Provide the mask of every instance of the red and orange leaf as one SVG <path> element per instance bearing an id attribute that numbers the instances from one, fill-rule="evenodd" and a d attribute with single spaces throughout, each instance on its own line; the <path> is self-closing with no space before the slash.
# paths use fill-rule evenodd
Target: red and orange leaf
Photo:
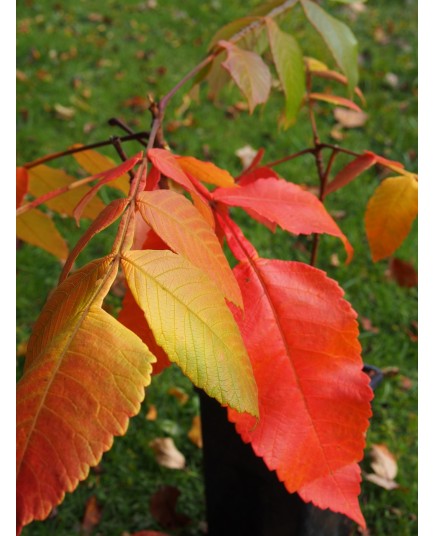
<path id="1" fill-rule="evenodd" d="M 323 272 L 302 263 L 260 259 L 242 261 L 234 271 L 243 293 L 245 308 L 244 316 L 234 309 L 234 314 L 239 326 L 251 360 L 258 389 L 260 418 L 258 423 L 249 416 L 229 410 L 229 417 L 246 443 L 250 442 L 256 454 L 262 457 L 270 470 L 274 470 L 290 492 L 298 491 L 322 478 L 330 477 L 345 467 L 362 459 L 372 395 L 367 375 L 363 374 L 356 314 L 344 299 L 341 288 Z M 329 501 L 324 496 L 322 506 L 334 509 L 336 491 L 331 485 Z M 353 517 L 359 514 L 355 511 L 346 513 Z"/>
<path id="2" fill-rule="evenodd" d="M 361 108 L 356 104 L 352 101 L 343 97 L 338 96 L 329 94 L 317 93 L 310 93 L 309 96 L 310 100 L 322 101 L 341 106 L 360 112 L 362 112 Z"/>
<path id="3" fill-rule="evenodd" d="M 89 276 L 89 268 L 82 269 L 86 279 L 87 301 L 78 289 L 70 295 L 69 290 L 73 287 L 71 278 L 58 287 L 47 303 L 35 328 L 36 343 L 28 342 L 34 353 L 17 387 L 17 531 L 33 520 L 46 518 L 53 507 L 62 501 L 65 493 L 74 490 L 79 481 L 87 477 L 90 468 L 99 462 L 103 453 L 111 448 L 114 435 L 122 435 L 126 432 L 129 418 L 137 414 L 144 396 L 144 387 L 150 383 L 151 364 L 155 359 L 139 338 L 100 308 L 100 282 Z M 99 275 L 106 266 L 103 259 L 96 269 L 92 263 L 93 275 Z M 84 290 L 77 271 L 73 280 Z M 61 312 L 74 311 L 71 316 L 65 317 Z M 44 316 L 48 323 L 40 321 Z M 38 333 L 38 329 L 44 332 L 42 336 Z M 69 305 L 58 304 L 67 301 Z M 83 302 L 88 302 L 83 310 Z"/>
<path id="4" fill-rule="evenodd" d="M 255 212 L 249 212 L 254 217 L 255 213 L 273 223 L 294 234 L 326 233 L 341 238 L 347 253 L 347 263 L 352 259 L 353 249 L 348 240 L 328 213 L 322 203 L 311 193 L 292 183 L 282 180 L 259 179 L 241 188 L 225 189 L 221 188 L 214 191 L 213 196 L 216 201 L 232 206 L 238 206 Z"/>
<path id="5" fill-rule="evenodd" d="M 154 166 L 151 166 L 151 168 L 147 176 L 146 181 L 145 189 L 146 191 L 150 191 L 154 190 L 159 182 L 161 177 L 161 173 L 159 169 Z"/>
<path id="6" fill-rule="evenodd" d="M 28 243 L 41 248 L 52 254 L 61 260 L 66 260 L 68 253 L 68 248 L 66 243 L 60 234 L 51 218 L 46 214 L 36 209 L 33 209 L 17 217 L 16 224 L 16 233 L 18 238 Z"/>
<path id="7" fill-rule="evenodd" d="M 230 42 L 221 40 L 218 44 L 227 50 L 227 57 L 221 66 L 227 70 L 247 100 L 251 114 L 258 104 L 264 104 L 268 99 L 271 88 L 271 75 L 268 67 L 257 53 L 247 50 L 242 49 Z"/>
<path id="8" fill-rule="evenodd" d="M 86 193 L 73 210 L 73 214 L 78 224 L 84 209 L 93 198 L 101 187 L 106 184 L 114 181 L 134 167 L 142 158 L 142 153 L 139 153 L 117 166 L 106 171 L 102 172 L 95 176 L 95 179 L 98 179 L 98 183 L 94 186 Z"/>
<path id="9" fill-rule="evenodd" d="M 240 261 L 248 259 L 257 259 L 259 256 L 253 245 L 246 239 L 241 230 L 229 216 L 228 214 L 223 211 L 219 210 L 216 213 L 216 217 L 219 225 L 223 231 L 229 247 L 236 259 L 240 260 Z"/>
<path id="10" fill-rule="evenodd" d="M 191 199 L 195 207 L 200 213 L 211 229 L 215 230 L 215 221 L 213 211 L 209 205 L 206 199 L 198 192 L 190 192 Z"/>
<path id="11" fill-rule="evenodd" d="M 105 229 L 118 219 L 124 211 L 130 200 L 123 198 L 113 201 L 108 205 L 104 209 L 92 223 L 81 237 L 69 255 L 67 260 L 63 268 L 59 281 L 62 282 L 68 275 L 75 261 L 79 254 L 93 237 L 94 236 Z"/>
<path id="12" fill-rule="evenodd" d="M 376 156 L 372 153 L 365 153 L 357 157 L 340 171 L 337 174 L 333 180 L 326 186 L 325 193 L 327 195 L 345 186 L 366 170 L 373 166 L 377 161 Z"/>
<path id="13" fill-rule="evenodd" d="M 394 171 L 403 175 L 408 174 L 410 172 L 406 172 L 403 164 L 397 161 L 393 161 L 370 151 L 365 151 L 364 155 L 365 154 L 371 155 L 375 157 L 377 163 Z"/>
<path id="14" fill-rule="evenodd" d="M 149 159 L 152 163 L 161 173 L 182 186 L 188 192 L 194 191 L 194 188 L 190 180 L 179 164 L 177 158 L 167 150 L 155 148 L 150 150 L 146 153 Z"/>
<path id="15" fill-rule="evenodd" d="M 413 222 L 418 212 L 418 183 L 415 175 L 409 174 L 402 176 L 387 178 L 377 188 L 368 203 L 365 215 L 365 226 L 372 257 L 375 262 L 390 256 L 397 250 L 409 233 Z"/>
<path id="16" fill-rule="evenodd" d="M 25 195 L 28 191 L 29 180 L 28 176 L 28 172 L 26 168 L 22 167 L 16 167 L 16 206 L 17 208 L 21 205 Z"/>
<path id="17" fill-rule="evenodd" d="M 230 187 L 235 185 L 234 178 L 225 170 L 218 167 L 211 162 L 205 162 L 190 156 L 184 156 L 180 157 L 177 157 L 177 162 L 186 174 L 194 176 L 197 180 L 218 186 L 225 187 Z"/>
<path id="18" fill-rule="evenodd" d="M 161 372 L 171 364 L 165 351 L 157 344 L 143 312 L 137 304 L 130 290 L 128 288 L 122 303 L 122 308 L 118 317 L 118 321 L 141 338 L 141 339 L 147 346 L 157 360 L 153 367 L 152 374 L 154 375 Z"/>
<path id="19" fill-rule="evenodd" d="M 237 305 L 242 307 L 242 300 L 239 288 L 215 233 L 196 208 L 183 196 L 167 190 L 158 190 L 151 192 L 143 192 L 138 195 L 137 205 L 143 217 L 152 228 L 172 250 L 188 259 L 194 265 L 201 269 L 218 287 L 226 298 Z"/>
<path id="20" fill-rule="evenodd" d="M 75 159 L 84 170 L 92 175 L 96 175 L 116 167 L 116 162 L 110 158 L 94 150 L 85 150 L 73 154 Z M 112 182 L 110 186 L 119 190 L 126 195 L 128 195 L 129 191 L 130 182 L 128 173 L 125 173 Z M 76 144 L 71 147 L 81 147 L 83 144 Z"/>
<path id="21" fill-rule="evenodd" d="M 313 502 L 317 507 L 325 509 L 329 508 L 333 511 L 341 513 L 351 518 L 362 528 L 366 528 L 366 524 L 358 501 L 358 497 L 360 493 L 361 472 L 360 467 L 356 462 L 335 471 L 328 475 L 303 486 L 297 492 L 305 502 Z"/>
<path id="22" fill-rule="evenodd" d="M 55 169 L 43 164 L 29 169 L 29 192 L 37 198 L 56 190 L 72 185 L 77 180 L 60 169 Z M 76 188 L 72 189 L 63 193 L 57 197 L 47 201 L 45 203 L 49 208 L 61 214 L 72 216 L 74 208 L 80 200 L 90 189 L 88 185 L 83 185 Z M 104 204 L 99 198 L 95 198 L 86 208 L 83 213 L 83 217 L 94 219 L 104 208 Z"/>
<path id="23" fill-rule="evenodd" d="M 149 251 L 130 251 L 123 254 L 122 263 L 128 285 L 135 299 L 145 315 L 156 341 L 166 352 L 170 360 L 176 363 L 195 385 L 205 390 L 209 396 L 216 398 L 220 403 L 257 416 L 257 393 L 250 362 L 237 326 L 220 291 L 204 272 L 193 266 L 189 261 L 170 251 Z"/>
<path id="24" fill-rule="evenodd" d="M 237 182 L 239 186 L 246 186 L 251 183 L 259 179 L 279 179 L 278 175 L 273 169 L 266 167 L 259 167 L 252 170 L 247 173 L 243 174 Z"/>

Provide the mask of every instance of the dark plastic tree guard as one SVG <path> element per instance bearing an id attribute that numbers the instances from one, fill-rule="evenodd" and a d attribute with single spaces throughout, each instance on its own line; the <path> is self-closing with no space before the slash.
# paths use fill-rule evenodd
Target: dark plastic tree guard
<path id="1" fill-rule="evenodd" d="M 205 485 L 208 531 L 208 536 L 349 536 L 356 533 L 356 524 L 345 516 L 304 503 L 297 494 L 289 494 L 274 472 L 269 471 L 262 460 L 255 456 L 250 446 L 244 443 L 236 432 L 234 425 L 227 420 L 227 411 L 217 402 L 199 390 L 201 406 Z M 376 386 L 381 379 L 381 372 L 374 367 L 366 366 L 364 370 L 371 376 L 371 386 Z"/>

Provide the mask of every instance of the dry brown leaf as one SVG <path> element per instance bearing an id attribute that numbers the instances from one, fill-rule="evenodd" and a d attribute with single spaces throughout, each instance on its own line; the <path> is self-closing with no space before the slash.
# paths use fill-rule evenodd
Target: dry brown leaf
<path id="1" fill-rule="evenodd" d="M 171 469 L 183 469 L 186 463 L 184 455 L 178 450 L 172 438 L 157 438 L 151 441 L 149 445 L 153 450 L 158 464 Z"/>
<path id="2" fill-rule="evenodd" d="M 366 474 L 365 479 L 388 490 L 395 489 L 400 486 L 394 480 L 398 472 L 398 465 L 394 456 L 384 444 L 373 444 L 370 453 L 372 459 L 371 463 L 371 467 L 375 473 Z"/>
<path id="3" fill-rule="evenodd" d="M 339 107 L 334 108 L 334 117 L 342 127 L 349 128 L 355 128 L 363 126 L 366 122 L 369 116 L 366 113 L 347 109 Z"/>
<path id="4" fill-rule="evenodd" d="M 93 494 L 88 500 L 85 507 L 85 511 L 81 525 L 82 530 L 84 534 L 90 534 L 96 526 L 100 523 L 102 515 L 102 507 L 98 503 L 96 498 Z"/>
<path id="5" fill-rule="evenodd" d="M 365 317 L 361 317 L 360 319 L 360 323 L 363 329 L 368 332 L 375 333 L 379 333 L 379 328 L 372 325 L 372 321 L 369 318 Z"/>
<path id="6" fill-rule="evenodd" d="M 241 161 L 243 168 L 244 169 L 248 168 L 250 164 L 251 164 L 257 153 L 257 150 L 256 150 L 252 147 L 250 145 L 246 145 L 239 149 L 235 152 L 236 155 Z"/>
<path id="7" fill-rule="evenodd" d="M 335 140 L 338 141 L 342 141 L 345 137 L 345 135 L 342 130 L 342 127 L 338 122 L 332 129 L 330 132 L 330 136 Z"/>
<path id="8" fill-rule="evenodd" d="M 173 387 L 168 389 L 167 393 L 172 396 L 176 398 L 181 405 L 183 405 L 188 401 L 189 397 L 189 395 L 183 390 L 177 387 Z"/>
<path id="9" fill-rule="evenodd" d="M 418 276 L 417 272 L 411 263 L 402 260 L 397 258 L 391 258 L 389 264 L 389 272 L 391 277 L 397 282 L 399 286 L 408 288 L 417 286 L 418 282 Z"/>
<path id="10" fill-rule="evenodd" d="M 192 421 L 192 425 L 188 433 L 188 437 L 192 443 L 196 445 L 199 448 L 203 448 L 203 441 L 202 436 L 201 421 L 200 416 L 195 416 Z"/>
<path id="11" fill-rule="evenodd" d="M 155 520 L 165 529 L 175 529 L 183 527 L 191 522 L 189 517 L 176 511 L 176 506 L 180 493 L 180 491 L 175 486 L 162 486 L 155 492 L 150 501 L 150 511 Z"/>
<path id="12" fill-rule="evenodd" d="M 330 261 L 329 261 L 331 266 L 336 267 L 340 266 L 341 263 L 340 262 L 338 255 L 335 253 L 333 253 L 330 257 Z"/>
<path id="13" fill-rule="evenodd" d="M 68 121 L 72 119 L 75 115 L 75 110 L 72 108 L 66 107 L 58 103 L 54 105 L 54 110 L 57 118 Z"/>

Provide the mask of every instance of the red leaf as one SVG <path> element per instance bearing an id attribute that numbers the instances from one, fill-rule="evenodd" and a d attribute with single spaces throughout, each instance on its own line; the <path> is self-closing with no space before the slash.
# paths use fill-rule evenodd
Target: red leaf
<path id="1" fill-rule="evenodd" d="M 58 282 L 62 282 L 68 275 L 72 267 L 74 262 L 80 253 L 91 239 L 95 235 L 105 229 L 118 219 L 125 209 L 129 202 L 130 201 L 125 198 L 115 200 L 107 206 L 104 209 L 92 223 L 86 231 L 81 237 L 74 248 L 69 255 Z"/>
<path id="2" fill-rule="evenodd" d="M 257 252 L 253 246 L 244 236 L 241 230 L 231 219 L 225 212 L 219 210 L 216 213 L 216 218 L 224 233 L 229 247 L 236 258 L 241 261 L 249 258 L 251 259 L 255 259 L 259 257 Z"/>
<path id="3" fill-rule="evenodd" d="M 157 358 L 157 362 L 153 364 L 152 371 L 152 375 L 158 374 L 171 364 L 165 351 L 157 344 L 143 312 L 137 304 L 129 289 L 127 289 L 118 318 L 118 321 L 141 338 L 143 342 L 147 345 L 151 353 Z"/>
<path id="4" fill-rule="evenodd" d="M 17 167 L 16 170 L 16 209 L 21 205 L 24 198 L 28 190 L 29 179 L 27 169 L 23 167 Z"/>
<path id="5" fill-rule="evenodd" d="M 284 229 L 294 234 L 326 233 L 341 238 L 347 252 L 347 263 L 352 259 L 353 249 L 348 240 L 326 210 L 324 206 L 315 196 L 292 183 L 282 180 L 272 180 L 260 179 L 241 188 L 233 188 L 229 189 L 221 188 L 214 191 L 213 196 L 216 201 L 232 206 L 237 206 L 253 211 L 271 223 L 275 223 Z"/>
<path id="6" fill-rule="evenodd" d="M 241 177 L 237 182 L 240 186 L 246 186 L 251 183 L 259 179 L 279 179 L 278 175 L 273 169 L 265 167 L 258 167 L 260 168 L 253 169 L 247 173 L 243 173 Z"/>
<path id="7" fill-rule="evenodd" d="M 78 224 L 82 213 L 85 207 L 103 185 L 116 179 L 133 168 L 143 157 L 142 153 L 138 153 L 138 154 L 112 169 L 100 173 L 94 176 L 95 179 L 99 179 L 98 183 L 84 196 L 74 209 L 74 216 Z"/>
<path id="8" fill-rule="evenodd" d="M 256 454 L 262 457 L 270 470 L 276 470 L 278 477 L 290 492 L 299 491 L 322 507 L 340 511 L 361 523 L 361 515 L 355 499 L 359 478 L 353 470 L 344 469 L 363 458 L 364 438 L 371 412 L 369 402 L 372 396 L 368 377 L 363 373 L 356 314 L 343 298 L 343 290 L 323 272 L 302 263 L 259 259 L 241 262 L 234 271 L 241 288 L 245 305 L 245 315 L 234 312 L 250 357 L 258 387 L 260 415 L 259 423 L 250 416 L 229 409 L 229 417 L 246 443 L 250 442 Z"/>
<path id="9" fill-rule="evenodd" d="M 190 180 L 181 167 L 176 157 L 167 150 L 154 148 L 147 151 L 147 155 L 152 164 L 164 175 L 178 183 L 187 191 L 194 191 L 194 188 Z"/>
<path id="10" fill-rule="evenodd" d="M 357 157 L 340 171 L 333 180 L 327 186 L 325 192 L 327 195 L 345 186 L 366 170 L 376 163 L 377 159 L 373 153 L 366 153 Z"/>
<path id="11" fill-rule="evenodd" d="M 261 162 L 265 152 L 265 148 L 259 148 L 257 152 L 252 161 L 247 167 L 248 168 L 244 169 L 240 176 L 242 176 L 249 173 L 255 169 L 260 163 Z"/>

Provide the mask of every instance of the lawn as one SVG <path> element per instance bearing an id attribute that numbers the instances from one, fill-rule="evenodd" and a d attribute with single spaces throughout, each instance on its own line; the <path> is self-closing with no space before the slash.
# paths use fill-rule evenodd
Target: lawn
<path id="1" fill-rule="evenodd" d="M 146 108 L 146 95 L 162 96 L 201 59 L 214 32 L 224 24 L 246 14 L 245 2 L 215 0 L 204 2 L 89 0 L 78 0 L 66 6 L 50 0 L 28 1 L 17 4 L 17 165 L 77 143 L 94 143 L 121 132 L 107 125 L 108 118 L 119 117 L 136 130 L 146 130 L 151 122 Z M 367 202 L 383 175 L 375 168 L 326 201 L 328 207 L 355 248 L 355 260 L 347 267 L 342 246 L 332 237 L 322 238 L 317 264 L 340 283 L 360 318 L 364 361 L 388 372 L 376 392 L 363 469 L 369 473 L 369 449 L 374 444 L 385 444 L 398 460 L 397 489 L 387 490 L 364 480 L 360 500 L 371 536 L 410 535 L 417 533 L 417 346 L 414 335 L 417 318 L 417 289 L 402 287 L 388 276 L 388 261 L 371 262 L 363 226 L 363 215 Z M 102 514 L 91 534 L 116 535 L 147 529 L 164 530 L 149 513 L 149 502 L 159 487 L 170 484 L 181 491 L 177 509 L 193 520 L 186 528 L 175 531 L 177 535 L 193 536 L 203 534 L 205 518 L 200 449 L 187 438 L 193 419 L 199 412 L 198 398 L 190 383 L 174 366 L 152 380 L 141 414 L 132 420 L 126 437 L 119 438 L 87 480 L 57 508 L 49 520 L 26 527 L 22 534 L 67 536 L 83 531 L 82 521 L 87 501 L 95 496 Z M 417 0 L 407 0 L 404 5 L 383 0 L 368 2 L 359 10 L 328 1 L 330 11 L 350 25 L 359 41 L 360 86 L 366 96 L 368 119 L 364 127 L 337 130 L 330 105 L 321 105 L 318 119 L 321 138 L 327 143 L 339 143 L 357 152 L 368 149 L 403 163 L 410 171 L 417 171 Z M 223 91 L 219 103 L 208 102 L 204 88 L 199 102 L 178 94 L 167 112 L 166 136 L 174 151 L 212 160 L 235 175 L 242 169 L 236 151 L 246 145 L 266 148 L 265 161 L 271 161 L 312 144 L 306 112 L 302 111 L 295 126 L 280 131 L 276 124 L 284 101 L 277 91 L 265 106 L 250 116 L 243 109 L 242 98 L 235 88 Z M 49 254 L 23 243 L 17 251 L 17 319 L 18 375 L 22 367 L 23 350 L 33 324 L 61 270 L 60 263 Z M 246 233 L 263 256 L 307 261 L 311 239 L 290 238 L 282 232 L 272 234 L 249 222 Z M 158 437 L 171 437 L 187 461 L 185 470 L 166 469 L 158 464 L 148 443 Z M 308 155 L 280 166 L 277 171 L 288 180 L 309 186 L 316 185 L 314 160 Z M 334 64 L 313 32 L 306 31 L 302 18 L 296 12 L 286 27 L 297 35 L 306 54 Z M 109 251 L 111 231 L 96 237 L 79 259 L 78 266 Z M 414 225 L 410 235 L 395 256 L 417 265 L 417 229 Z M 82 233 L 70 220 L 56 218 L 71 247 Z M 52 164 L 77 172 L 70 158 Z M 113 295 L 108 303 L 115 315 L 119 309 L 120 298 Z M 149 421 L 150 406 L 157 407 L 158 417 Z M 332 169 L 337 172 L 347 160 L 339 158 Z M 126 148 L 133 154 L 141 148 L 133 142 Z M 115 159 L 113 148 L 100 150 Z"/>

